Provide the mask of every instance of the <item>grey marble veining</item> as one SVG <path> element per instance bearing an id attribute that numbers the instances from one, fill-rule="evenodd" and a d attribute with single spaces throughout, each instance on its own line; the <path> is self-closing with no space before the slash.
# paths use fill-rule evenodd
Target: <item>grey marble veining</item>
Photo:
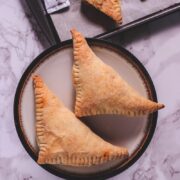
<path id="1" fill-rule="evenodd" d="M 180 73 L 180 20 L 180 12 L 175 13 L 175 14 L 158 21 L 148 24 L 114 37 L 114 42 L 120 41 L 122 45 L 131 51 L 144 64 L 151 76 L 155 85 L 159 101 L 166 103 L 166 108 L 159 112 L 158 124 L 152 141 L 143 156 L 130 168 L 117 176 L 109 179 L 114 180 L 118 179 L 129 180 L 180 180 L 180 145 L 179 141 L 180 133 L 180 85 L 179 81 Z M 41 33 L 38 29 L 36 23 L 32 26 L 28 19 L 32 21 L 32 17 L 24 9 L 20 1 L 8 0 L 1 0 L 0 9 L 0 122 L 0 180 L 58 180 L 59 178 L 47 172 L 37 165 L 30 157 L 22 146 L 19 140 L 14 126 L 13 111 L 13 103 L 15 91 L 19 80 L 23 72 L 32 60 L 47 47 L 46 43 Z"/>

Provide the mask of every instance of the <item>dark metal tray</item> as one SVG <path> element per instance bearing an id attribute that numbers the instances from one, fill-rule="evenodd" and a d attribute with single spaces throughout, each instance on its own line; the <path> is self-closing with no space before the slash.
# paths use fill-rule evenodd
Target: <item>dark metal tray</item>
<path id="1" fill-rule="evenodd" d="M 47 39 L 51 45 L 57 44 L 61 42 L 61 37 L 59 37 L 58 31 L 61 31 L 61 29 L 60 29 L 55 28 L 55 26 L 50 15 L 48 15 L 41 0 L 26 0 L 26 1 L 36 20 L 45 35 Z M 120 26 L 107 31 L 104 33 L 97 34 L 93 37 L 100 38 L 106 38 L 110 37 L 115 34 L 125 31 L 129 29 L 137 26 L 144 23 L 153 21 L 159 18 L 169 14 L 178 10 L 180 10 L 180 3 L 178 2 L 176 3 L 174 5 L 174 3 L 169 7 L 167 7 L 156 12 L 142 17 L 131 22 L 124 24 L 123 24 Z"/>

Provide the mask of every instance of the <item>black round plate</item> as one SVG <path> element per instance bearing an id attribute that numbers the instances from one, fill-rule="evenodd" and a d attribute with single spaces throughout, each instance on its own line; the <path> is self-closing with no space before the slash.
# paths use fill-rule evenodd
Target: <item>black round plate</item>
<path id="1" fill-rule="evenodd" d="M 69 173 L 69 172 L 50 165 L 40 165 L 45 169 L 55 175 L 63 178 L 74 179 L 102 179 L 110 177 L 116 175 L 121 172 L 128 168 L 137 161 L 139 157 L 143 154 L 150 142 L 154 133 L 157 121 L 158 112 L 156 112 L 148 116 L 149 123 L 145 133 L 144 137 L 141 142 L 141 143 L 137 149 L 125 163 L 113 167 L 105 171 L 95 173 L 87 174 Z M 66 47 L 72 48 L 72 42 L 73 41 L 69 40 L 64 42 L 59 45 L 56 45 L 48 49 L 38 56 L 28 67 L 22 76 L 18 85 L 15 96 L 14 105 L 14 120 L 16 129 L 20 139 L 24 147 L 31 157 L 36 161 L 37 159 L 37 150 L 34 149 L 31 144 L 28 140 L 23 126 L 23 121 L 21 115 L 21 107 L 20 107 L 22 96 L 23 91 L 26 84 L 29 78 L 34 71 L 40 64 L 44 62 L 46 58 L 52 54 L 57 52 Z M 144 67 L 136 57 L 129 52 L 123 48 L 119 46 L 106 41 L 94 39 L 86 39 L 90 45 L 103 46 L 106 48 L 111 49 L 116 52 L 127 58 L 127 60 L 138 72 L 143 80 L 146 87 L 149 98 L 154 101 L 158 101 L 157 100 L 155 89 L 152 81 L 148 73 Z"/>

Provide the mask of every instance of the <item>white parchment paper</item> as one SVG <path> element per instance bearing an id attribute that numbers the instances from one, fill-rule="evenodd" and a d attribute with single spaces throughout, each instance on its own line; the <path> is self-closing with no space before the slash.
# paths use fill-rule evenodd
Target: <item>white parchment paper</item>
<path id="1" fill-rule="evenodd" d="M 69 0 L 44 0 L 46 8 L 48 13 L 53 13 L 62 9 L 69 6 L 70 4 Z"/>

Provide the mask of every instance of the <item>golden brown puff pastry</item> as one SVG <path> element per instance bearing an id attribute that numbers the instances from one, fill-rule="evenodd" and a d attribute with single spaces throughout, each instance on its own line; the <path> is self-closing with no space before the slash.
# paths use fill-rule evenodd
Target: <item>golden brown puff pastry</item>
<path id="1" fill-rule="evenodd" d="M 120 0 L 83 0 L 93 6 L 97 9 L 99 10 L 111 18 L 118 23 L 118 24 L 122 22 L 122 17 L 120 5 Z"/>
<path id="2" fill-rule="evenodd" d="M 73 80 L 76 90 L 75 116 L 80 117 L 101 114 L 118 114 L 130 116 L 137 116 L 146 114 L 151 113 L 160 109 L 165 105 L 153 102 L 143 97 L 137 92 L 124 80 L 121 77 L 113 68 L 104 63 L 101 59 L 97 57 L 88 45 L 84 37 L 74 29 L 71 31 L 73 40 L 74 54 L 73 76 Z"/>
<path id="3" fill-rule="evenodd" d="M 115 160 L 117 159 L 124 160 L 128 157 L 128 153 L 127 149 L 115 146 L 105 141 L 94 133 L 85 125 L 78 119 L 75 116 L 71 111 L 66 108 L 63 104 L 48 88 L 43 81 L 41 77 L 37 75 L 33 77 L 35 97 L 36 121 L 36 126 L 37 140 L 40 151 L 39 150 L 38 163 L 41 164 L 58 164 L 74 166 L 88 166 L 101 164 L 111 160 Z"/>

